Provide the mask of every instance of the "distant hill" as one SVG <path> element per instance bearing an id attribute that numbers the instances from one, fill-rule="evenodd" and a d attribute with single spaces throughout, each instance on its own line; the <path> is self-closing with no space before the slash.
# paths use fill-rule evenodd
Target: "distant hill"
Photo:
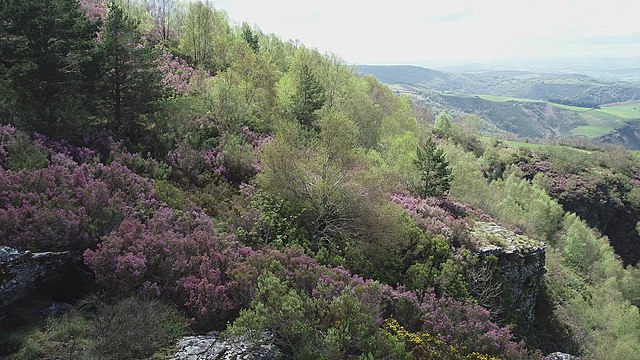
<path id="1" fill-rule="evenodd" d="M 534 99 L 539 100 L 555 100 L 598 105 L 635 100 L 640 100 L 640 85 L 627 82 L 619 82 L 603 81 L 586 75 L 576 74 L 562 74 L 540 73 L 524 71 L 493 71 L 469 73 L 460 73 L 446 72 L 415 66 L 382 66 L 362 65 L 357 67 L 361 74 L 372 74 L 382 82 L 389 84 L 407 83 L 436 90 L 468 94 L 482 94 Z"/>
<path id="2" fill-rule="evenodd" d="M 411 83 L 436 82 L 434 81 L 444 82 L 451 81 L 447 73 L 418 66 L 408 65 L 380 66 L 374 65 L 358 65 L 358 72 L 362 74 L 370 74 L 375 76 L 380 81 L 387 84 L 406 83 Z"/>
<path id="3" fill-rule="evenodd" d="M 451 73 L 413 66 L 358 66 L 360 73 L 373 75 L 393 88 L 396 92 L 410 95 L 420 104 L 431 107 L 434 112 L 447 111 L 457 118 L 466 114 L 477 114 L 484 120 L 483 132 L 495 135 L 510 133 L 522 138 L 549 139 L 568 137 L 585 137 L 595 141 L 622 145 L 630 149 L 640 149 L 640 87 L 630 83 L 602 81 L 582 74 L 544 74 L 522 71 L 493 71 L 478 73 Z"/>

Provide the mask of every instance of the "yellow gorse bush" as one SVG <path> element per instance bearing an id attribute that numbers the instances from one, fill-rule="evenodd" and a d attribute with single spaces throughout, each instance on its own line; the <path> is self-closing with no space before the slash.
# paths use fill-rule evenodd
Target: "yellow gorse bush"
<path id="1" fill-rule="evenodd" d="M 414 358 L 419 359 L 468 360 L 500 360 L 499 358 L 491 355 L 474 352 L 463 355 L 467 352 L 465 347 L 457 347 L 447 343 L 437 335 L 433 335 L 427 332 L 419 333 L 413 333 L 408 331 L 394 319 L 386 319 L 384 327 L 387 334 L 396 338 L 404 343 L 408 351 L 410 351 Z"/>

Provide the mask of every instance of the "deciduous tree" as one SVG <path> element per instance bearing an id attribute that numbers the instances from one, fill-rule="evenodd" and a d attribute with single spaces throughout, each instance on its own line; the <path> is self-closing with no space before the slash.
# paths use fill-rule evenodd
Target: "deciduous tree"
<path id="1" fill-rule="evenodd" d="M 168 41 L 171 35 L 170 20 L 176 5 L 176 0 L 146 0 L 146 7 L 154 21 L 155 27 L 155 31 L 160 39 L 163 41 Z"/>

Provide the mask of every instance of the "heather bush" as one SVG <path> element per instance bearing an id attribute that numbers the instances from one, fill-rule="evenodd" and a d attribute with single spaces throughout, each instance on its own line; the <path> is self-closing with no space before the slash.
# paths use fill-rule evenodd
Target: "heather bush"
<path id="1" fill-rule="evenodd" d="M 253 178 L 259 170 L 256 154 L 266 139 L 248 130 L 241 136 L 237 135 L 227 135 L 221 139 L 217 138 L 217 129 L 209 132 L 190 132 L 176 150 L 169 152 L 167 157 L 169 163 L 176 172 L 172 178 L 183 183 L 185 179 L 194 185 L 202 187 L 216 179 L 222 179 L 236 186 Z"/>
<path id="2" fill-rule="evenodd" d="M 96 277 L 96 282 L 110 294 L 117 297 L 139 294 L 154 297 L 167 296 L 187 306 L 193 314 L 197 314 L 201 323 L 220 322 L 247 303 L 243 295 L 247 284 L 239 284 L 231 278 L 229 272 L 233 270 L 239 261 L 252 251 L 236 247 L 216 233 L 209 218 L 198 212 L 184 213 L 166 208 L 159 208 L 149 215 L 148 220 L 127 219 L 122 222 L 118 230 L 103 238 L 95 250 L 89 249 L 84 254 L 85 261 L 94 272 Z"/>
<path id="3" fill-rule="evenodd" d="M 0 169 L 0 215 L 1 233 L 4 244 L 24 249 L 41 250 L 68 250 L 81 251 L 90 246 L 94 246 L 100 238 L 115 229 L 124 217 L 140 217 L 160 207 L 160 203 L 155 197 L 154 188 L 151 181 L 136 174 L 129 167 L 148 176 L 166 177 L 167 167 L 150 159 L 143 159 L 139 155 L 126 153 L 120 149 L 112 153 L 116 159 L 107 165 L 96 163 L 95 152 L 86 148 L 76 147 L 36 135 L 32 144 L 50 159 L 46 167 L 16 171 Z"/>
<path id="4" fill-rule="evenodd" d="M 196 70 L 188 65 L 186 61 L 175 56 L 165 50 L 157 61 L 158 69 L 163 76 L 162 83 L 164 87 L 171 90 L 180 95 L 185 95 L 191 91 L 191 79 L 194 75 Z"/>
<path id="5" fill-rule="evenodd" d="M 252 275 L 257 283 L 257 292 L 249 310 L 244 311 L 233 327 L 237 331 L 244 328 L 256 330 L 270 329 L 280 333 L 284 341 L 294 340 L 298 341 L 323 342 L 321 334 L 350 335 L 343 340 L 331 339 L 347 352 L 356 344 L 363 349 L 363 343 L 376 338 L 385 317 L 394 317 L 404 324 L 409 324 L 418 331 L 426 331 L 441 334 L 448 343 L 458 346 L 464 346 L 470 350 L 502 355 L 508 358 L 527 358 L 527 351 L 520 345 L 510 342 L 511 334 L 509 330 L 498 326 L 491 322 L 489 312 L 477 306 L 458 301 L 446 296 L 438 298 L 433 291 L 419 292 L 408 291 L 402 288 L 394 289 L 384 284 L 354 276 L 342 268 L 326 268 L 306 256 L 299 250 L 290 249 L 282 252 L 272 250 L 252 253 L 248 259 L 249 268 L 243 268 L 243 276 Z M 276 293 L 269 295 L 261 292 L 261 286 L 265 286 Z M 270 272 L 266 278 L 256 274 Z M 286 297 L 290 298 L 290 303 L 281 300 Z M 313 315 L 309 314 L 310 309 L 315 309 Z M 357 331 L 368 331 L 358 335 Z"/>
<path id="6" fill-rule="evenodd" d="M 408 357 L 396 339 L 386 336 L 380 328 L 369 307 L 358 298 L 354 291 L 346 288 L 342 294 L 330 299 L 314 298 L 293 289 L 273 274 L 267 273 L 259 276 L 257 297 L 250 308 L 242 312 L 229 331 L 230 333 L 241 332 L 246 329 L 268 329 L 274 333 L 278 346 L 290 358 L 341 358 L 368 355 L 378 358 L 390 358 L 399 359 Z"/>
<path id="7" fill-rule="evenodd" d="M 0 194 L 0 232 L 5 244 L 23 249 L 42 250 L 81 250 L 90 244 L 96 241 L 98 237 L 109 231 L 120 220 L 124 212 L 123 202 L 116 198 L 111 197 L 111 190 L 108 185 L 96 178 L 92 170 L 86 166 L 71 167 L 55 164 L 46 168 L 32 171 L 25 170 L 18 172 L 0 170 L 0 187 L 4 189 Z"/>

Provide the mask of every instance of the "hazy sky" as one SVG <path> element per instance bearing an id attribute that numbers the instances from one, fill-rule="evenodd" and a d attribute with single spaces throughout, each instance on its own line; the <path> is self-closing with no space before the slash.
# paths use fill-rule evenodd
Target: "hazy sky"
<path id="1" fill-rule="evenodd" d="M 306 45 L 317 48 L 321 51 L 335 53 L 350 63 L 390 64 L 413 63 L 447 60 L 488 60 L 494 58 L 515 58 L 561 56 L 640 56 L 640 0 L 426 0 L 420 1 L 398 0 L 387 1 L 339 0 L 214 0 L 212 5 L 227 12 L 233 21 L 245 21 L 258 25 L 264 32 L 277 34 L 284 39 L 298 39 Z"/>

